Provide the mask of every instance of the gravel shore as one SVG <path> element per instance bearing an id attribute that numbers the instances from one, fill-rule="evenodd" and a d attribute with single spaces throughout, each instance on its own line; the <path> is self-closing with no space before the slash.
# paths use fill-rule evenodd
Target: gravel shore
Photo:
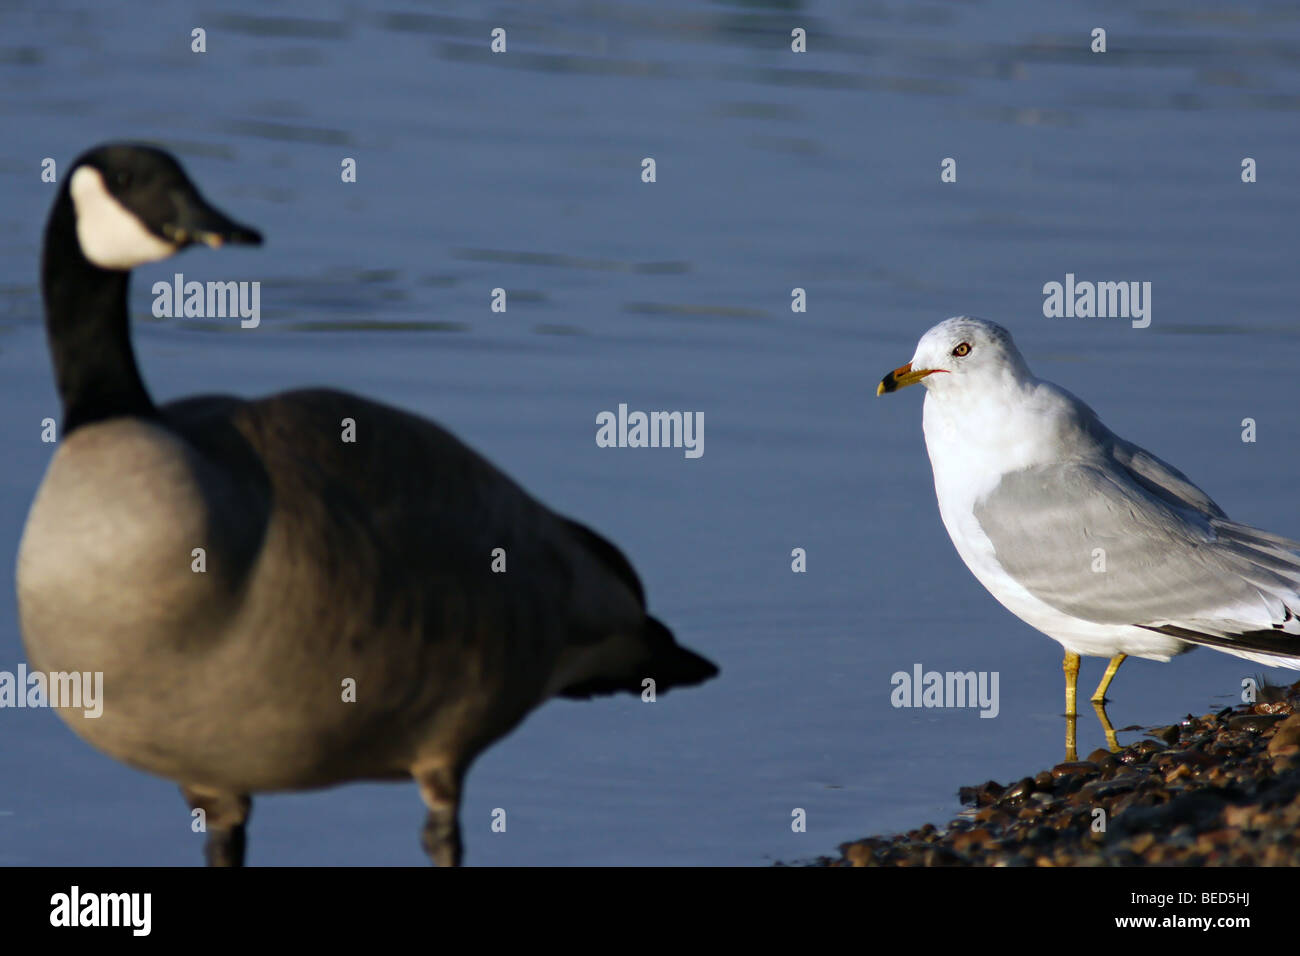
<path id="1" fill-rule="evenodd" d="M 1257 701 L 1149 731 L 1148 736 L 1116 753 L 1096 750 L 1086 760 L 1064 763 L 1017 781 L 962 787 L 959 796 L 971 808 L 943 828 L 931 824 L 892 837 L 871 837 L 841 845 L 841 857 L 821 859 L 820 864 L 838 866 L 951 866 L 974 865 L 1049 866 L 1275 866 L 1300 865 L 1300 684 L 1289 687 L 1263 687 Z"/>

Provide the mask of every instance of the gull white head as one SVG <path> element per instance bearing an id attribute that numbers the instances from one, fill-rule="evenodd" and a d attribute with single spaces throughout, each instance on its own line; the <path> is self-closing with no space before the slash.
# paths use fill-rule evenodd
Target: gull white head
<path id="1" fill-rule="evenodd" d="M 1033 378 L 1007 330 L 992 322 L 968 316 L 958 316 L 946 320 L 929 329 L 919 341 L 911 362 L 887 374 L 878 385 L 877 396 L 920 382 L 935 395 L 949 396 L 963 393 L 972 388 L 988 388 L 1008 379 L 1018 382 Z"/>

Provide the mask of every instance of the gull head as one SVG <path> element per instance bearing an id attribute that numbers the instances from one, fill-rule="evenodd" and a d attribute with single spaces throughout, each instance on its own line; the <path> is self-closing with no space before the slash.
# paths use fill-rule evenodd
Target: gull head
<path id="1" fill-rule="evenodd" d="M 961 394 L 971 389 L 995 386 L 1009 378 L 1016 383 L 1032 376 L 1007 330 L 992 322 L 968 316 L 958 316 L 946 320 L 929 329 L 920 339 L 911 361 L 885 375 L 876 390 L 879 396 L 919 382 L 933 393 L 943 395 Z"/>

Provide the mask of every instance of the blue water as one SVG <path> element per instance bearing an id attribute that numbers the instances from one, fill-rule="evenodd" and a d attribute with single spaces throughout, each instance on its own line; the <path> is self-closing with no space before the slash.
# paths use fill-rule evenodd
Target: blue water
<path id="1" fill-rule="evenodd" d="M 755 864 L 828 855 L 844 840 L 950 818 L 960 784 L 1024 776 L 1062 757 L 1060 647 L 1003 611 L 961 565 L 939 521 L 920 429 L 919 389 L 876 401 L 880 375 L 908 360 L 919 334 L 949 314 L 973 313 L 1008 325 L 1035 371 L 1086 398 L 1113 428 L 1180 466 L 1235 518 L 1300 538 L 1296 231 L 1300 222 L 1300 16 L 1289 4 L 1101 5 L 1090 11 L 1037 3 L 473 3 L 132 5 L 16 1 L 0 7 L 0 543 L 0 576 L 11 581 L 17 538 L 52 447 L 40 441 L 40 420 L 57 416 L 36 284 L 40 232 L 56 187 L 39 181 L 45 156 L 66 167 L 82 149 L 105 139 L 151 139 L 174 151 L 215 204 L 265 231 L 264 248 L 197 252 L 140 271 L 133 286 L 137 353 L 156 399 L 214 390 L 251 396 L 307 383 L 349 388 L 439 419 L 555 507 L 596 527 L 625 549 L 645 581 L 654 613 L 724 668 L 717 682 L 660 698 L 550 703 L 482 757 L 471 774 L 462 818 L 470 864 Z M 0 710 L 0 864 L 196 864 L 202 854 L 175 786 L 122 767 L 76 739 L 49 710 Z M 257 800 L 250 836 L 250 864 L 420 864 L 421 804 L 412 785 L 365 785 Z M 1116 726 L 1159 724 L 1233 703 L 1251 664 L 1203 650 L 1165 665 L 1130 660 L 1110 692 Z M 189 280 L 261 280 L 263 324 L 151 318 L 149 286 L 179 271 Z M 595 447 L 595 414 L 618 406 L 703 411 L 706 453 Z M 1153 283 L 1153 323 L 1042 317 L 1042 285 L 1066 276 Z M 890 674 L 924 668 L 1000 672 L 1000 714 L 892 708 Z M 24 660 L 11 587 L 0 588 L 0 671 Z M 1087 713 L 1080 718 L 1081 753 L 1104 742 Z M 1092 27 L 1108 29 L 1108 54 L 1087 52 Z M 792 27 L 808 30 L 809 53 L 789 52 Z M 507 54 L 488 52 L 490 30 L 507 29 Z M 357 159 L 358 183 L 340 183 L 342 158 Z M 957 159 L 957 183 L 939 182 L 942 158 Z M 507 313 L 489 311 L 494 287 L 509 290 Z M 1091 691 L 1103 663 L 1087 659 L 1081 685 Z M 207 53 L 189 52 L 193 27 L 207 29 Z M 793 547 L 807 549 L 808 573 L 790 572 Z M 1239 181 L 1245 156 L 1258 160 L 1258 183 Z M 807 289 L 808 312 L 790 311 L 792 288 Z M 645 156 L 657 159 L 657 183 L 640 182 Z M 507 810 L 507 833 L 489 831 L 494 808 Z M 1258 442 L 1240 441 L 1244 417 L 1257 420 Z M 793 809 L 807 810 L 807 833 L 791 832 Z"/>

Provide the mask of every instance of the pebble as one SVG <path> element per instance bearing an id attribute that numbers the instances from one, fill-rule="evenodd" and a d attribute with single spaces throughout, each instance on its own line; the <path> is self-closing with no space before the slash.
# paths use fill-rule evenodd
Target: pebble
<path id="1" fill-rule="evenodd" d="M 1286 755 L 1300 753 L 1300 714 L 1294 714 L 1279 723 L 1268 745 L 1268 753 L 1273 756 Z"/>
<path id="2" fill-rule="evenodd" d="M 1289 687 L 1262 687 L 1258 702 L 1197 717 L 1190 715 L 1115 753 L 1096 749 L 1086 760 L 1061 763 L 1006 785 L 991 781 L 959 789 L 960 802 L 977 808 L 943 828 L 927 824 L 902 836 L 870 838 L 841 845 L 840 856 L 819 862 L 840 866 L 1008 866 L 1201 865 L 1300 866 L 1300 684 Z"/>

